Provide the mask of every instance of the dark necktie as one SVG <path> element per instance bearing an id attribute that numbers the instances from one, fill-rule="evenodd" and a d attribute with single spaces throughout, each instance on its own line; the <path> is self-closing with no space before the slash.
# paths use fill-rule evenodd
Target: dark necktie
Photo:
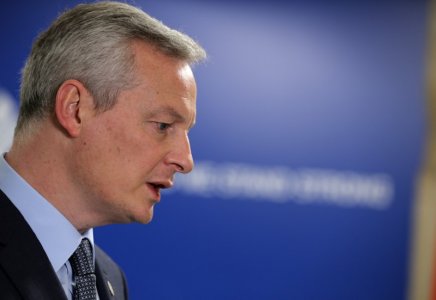
<path id="1" fill-rule="evenodd" d="M 96 286 L 96 278 L 94 268 L 92 246 L 88 239 L 84 238 L 79 246 L 69 260 L 73 271 L 73 275 L 75 283 L 73 290 L 73 300 L 95 300 L 97 291 Z"/>

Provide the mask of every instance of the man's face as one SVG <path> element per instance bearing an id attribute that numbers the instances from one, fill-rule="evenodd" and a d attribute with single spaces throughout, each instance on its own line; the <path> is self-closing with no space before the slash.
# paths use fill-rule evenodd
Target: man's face
<path id="1" fill-rule="evenodd" d="M 145 43 L 135 42 L 133 46 L 136 64 L 136 87 L 120 92 L 116 105 L 108 111 L 93 115 L 85 121 L 74 160 L 76 180 L 83 197 L 87 201 L 85 205 L 94 215 L 99 224 L 137 221 L 143 223 L 151 221 L 153 214 L 153 207 L 160 199 L 160 189 L 173 186 L 173 177 L 176 172 L 188 173 L 193 169 L 193 163 L 188 136 L 189 129 L 194 125 L 196 114 L 196 85 L 191 69 L 188 64 L 161 54 Z"/>

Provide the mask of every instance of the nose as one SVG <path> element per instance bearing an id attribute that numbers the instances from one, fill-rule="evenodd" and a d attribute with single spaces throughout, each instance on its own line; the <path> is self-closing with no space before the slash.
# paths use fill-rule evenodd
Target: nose
<path id="1" fill-rule="evenodd" d="M 194 166 L 193 156 L 192 155 L 190 145 L 189 138 L 186 133 L 182 138 L 175 142 L 172 148 L 173 150 L 168 154 L 167 158 L 169 164 L 175 166 L 176 172 L 187 173 L 191 172 Z"/>

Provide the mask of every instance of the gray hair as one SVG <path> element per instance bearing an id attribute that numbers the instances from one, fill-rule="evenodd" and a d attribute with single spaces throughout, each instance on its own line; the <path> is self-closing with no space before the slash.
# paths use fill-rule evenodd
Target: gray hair
<path id="1" fill-rule="evenodd" d="M 171 29 L 139 9 L 125 3 L 113 2 L 98 2 L 89 4 L 81 4 L 63 13 L 54 22 L 45 32 L 41 33 L 34 43 L 30 54 L 22 71 L 22 75 L 20 95 L 20 111 L 15 134 L 24 130 L 34 120 L 39 120 L 54 113 L 55 99 L 57 91 L 61 84 L 68 79 L 76 79 L 83 83 L 93 96 L 95 101 L 95 108 L 99 111 L 109 110 L 116 102 L 119 92 L 131 87 L 134 76 L 134 59 L 133 52 L 130 47 L 132 41 L 139 40 L 149 43 L 161 52 L 169 56 L 185 61 L 191 65 L 205 59 L 206 53 L 202 47 L 188 36 L 178 31 Z"/>

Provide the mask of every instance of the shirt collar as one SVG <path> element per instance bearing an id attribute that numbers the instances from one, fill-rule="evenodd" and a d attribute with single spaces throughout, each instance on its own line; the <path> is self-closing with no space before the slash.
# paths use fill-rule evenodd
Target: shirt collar
<path id="1" fill-rule="evenodd" d="M 8 197 L 20 212 L 23 216 L 37 237 L 56 272 L 65 264 L 81 242 L 81 239 L 85 237 L 89 239 L 94 248 L 93 230 L 89 229 L 82 236 L 71 223 L 67 220 L 63 214 L 59 211 L 48 201 L 27 183 L 5 160 L 5 154 L 0 156 L 0 188 Z"/>

